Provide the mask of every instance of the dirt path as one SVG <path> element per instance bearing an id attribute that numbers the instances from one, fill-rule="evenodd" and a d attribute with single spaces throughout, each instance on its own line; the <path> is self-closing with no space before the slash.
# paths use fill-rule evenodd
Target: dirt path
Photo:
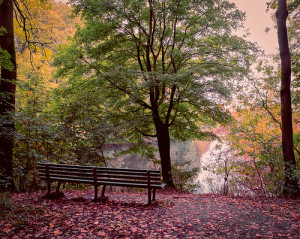
<path id="1" fill-rule="evenodd" d="M 57 200 L 47 200 L 41 198 L 41 193 L 11 195 L 14 203 L 8 215 L 1 212 L 0 225 L 0 238 L 7 238 L 300 238 L 300 200 L 288 200 L 277 198 L 256 198 L 228 197 L 217 195 L 204 195 L 184 194 L 176 192 L 157 192 L 157 203 L 146 207 L 147 197 L 146 193 L 108 193 L 109 201 L 105 203 L 97 202 L 91 202 L 93 191 L 67 191 L 64 198 Z"/>

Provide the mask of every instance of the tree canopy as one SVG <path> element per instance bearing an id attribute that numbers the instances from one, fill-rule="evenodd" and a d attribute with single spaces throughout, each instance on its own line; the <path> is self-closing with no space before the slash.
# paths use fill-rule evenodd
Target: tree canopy
<path id="1" fill-rule="evenodd" d="M 170 155 L 170 138 L 182 140 L 193 139 L 210 139 L 215 136 L 207 129 L 216 123 L 227 123 L 231 116 L 224 106 L 229 96 L 233 80 L 242 80 L 242 76 L 247 73 L 252 58 L 251 51 L 253 45 L 234 35 L 233 31 L 241 26 L 244 16 L 233 4 L 225 0 L 211 1 L 150 1 L 72 1 L 76 11 L 84 20 L 84 27 L 77 29 L 72 45 L 64 48 L 57 56 L 55 63 L 59 68 L 57 76 L 65 76 L 69 78 L 67 88 L 74 88 L 80 86 L 83 92 L 93 89 L 94 93 L 91 97 L 98 106 L 109 113 L 109 120 L 114 125 L 122 125 L 126 128 L 128 140 L 136 140 L 137 134 L 147 137 L 156 137 L 158 142 L 164 180 L 172 186 Z"/>

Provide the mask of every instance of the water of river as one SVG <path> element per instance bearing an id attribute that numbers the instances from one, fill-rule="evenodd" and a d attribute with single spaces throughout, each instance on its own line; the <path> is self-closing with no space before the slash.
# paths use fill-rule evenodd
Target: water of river
<path id="1" fill-rule="evenodd" d="M 209 149 L 202 155 L 200 155 L 200 162 L 201 160 L 200 171 L 196 178 L 195 176 L 194 182 L 199 185 L 199 187 L 196 191 L 196 193 L 217 193 L 221 191 L 223 186 L 224 180 L 222 176 L 214 172 L 216 170 L 217 158 L 215 153 L 217 142 L 218 141 L 212 141 L 214 142 L 210 142 Z"/>
<path id="2" fill-rule="evenodd" d="M 223 182 L 223 178 L 216 174 L 212 172 L 216 159 L 214 152 L 217 141 L 210 142 L 198 141 L 189 141 L 187 142 L 173 142 L 171 145 L 171 151 L 172 165 L 180 164 L 184 162 L 190 161 L 189 169 L 196 167 L 200 169 L 199 173 L 193 180 L 195 184 L 199 185 L 195 192 L 198 193 L 209 193 L 216 192 L 220 191 Z M 107 166 L 111 167 L 128 168 L 136 168 L 140 169 L 145 168 L 160 168 L 160 165 L 155 165 L 151 160 L 143 159 L 138 155 L 127 155 L 123 156 L 118 156 L 111 160 L 107 161 Z M 159 157 L 158 153 L 156 157 Z"/>

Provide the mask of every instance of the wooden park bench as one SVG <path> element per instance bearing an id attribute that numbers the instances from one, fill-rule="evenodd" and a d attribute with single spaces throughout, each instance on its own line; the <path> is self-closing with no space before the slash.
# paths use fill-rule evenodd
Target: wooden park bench
<path id="1" fill-rule="evenodd" d="M 56 192 L 59 192 L 59 189 L 62 182 L 79 183 L 94 185 L 94 199 L 96 202 L 98 195 L 98 186 L 103 185 L 101 197 L 104 197 L 106 186 L 116 186 L 140 188 L 148 188 L 148 204 L 155 200 L 155 191 L 164 187 L 166 185 L 161 182 L 161 175 L 159 170 L 134 169 L 101 167 L 93 166 L 69 165 L 65 164 L 43 163 L 38 163 L 40 180 L 41 178 L 47 182 L 48 191 L 47 195 L 50 196 L 51 190 L 51 183 L 56 181 L 58 182 Z M 151 190 L 153 190 L 153 197 L 151 201 Z"/>

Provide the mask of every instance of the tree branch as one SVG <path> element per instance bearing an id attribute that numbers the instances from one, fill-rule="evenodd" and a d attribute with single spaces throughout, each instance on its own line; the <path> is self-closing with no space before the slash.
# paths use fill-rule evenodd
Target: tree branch
<path id="1" fill-rule="evenodd" d="M 153 135 L 148 134 L 144 133 L 136 127 L 134 128 L 142 135 L 146 137 L 157 137 L 157 134 Z"/>
<path id="2" fill-rule="evenodd" d="M 125 93 L 130 96 L 132 96 L 132 93 L 121 87 L 116 84 L 112 81 L 108 79 L 107 80 L 108 82 L 116 88 L 121 91 Z M 138 100 L 135 101 L 135 102 L 148 109 L 152 110 L 152 107 L 147 104 L 147 103 L 143 101 L 138 99 Z M 93 65 L 85 59 L 83 57 L 82 60 L 92 68 L 97 71 L 100 75 L 102 74 L 100 70 L 95 66 Z"/>
<path id="3" fill-rule="evenodd" d="M 261 99 L 263 108 L 267 111 L 267 112 L 272 118 L 274 122 L 278 124 L 281 130 L 282 130 L 281 122 L 278 121 L 270 110 L 269 110 L 265 101 L 261 95 L 260 91 L 259 90 L 256 85 L 252 82 L 254 80 L 250 79 L 252 85 L 256 90 L 258 94 L 260 99 Z"/>
<path id="4" fill-rule="evenodd" d="M 169 106 L 165 121 L 165 124 L 169 124 L 170 115 L 172 111 L 174 103 L 174 98 L 177 87 L 174 85 L 173 84 L 172 88 L 170 100 Z"/>

